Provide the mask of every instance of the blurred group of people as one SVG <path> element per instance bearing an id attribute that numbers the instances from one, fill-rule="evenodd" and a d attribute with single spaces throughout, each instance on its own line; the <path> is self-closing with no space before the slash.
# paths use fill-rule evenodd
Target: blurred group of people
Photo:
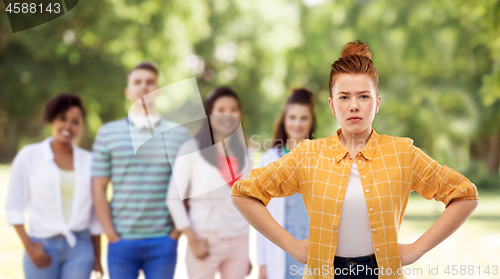
<path id="1" fill-rule="evenodd" d="M 98 276 L 102 276 L 100 235 L 104 233 L 108 239 L 107 263 L 110 278 L 124 279 L 137 278 L 141 269 L 147 279 L 173 278 L 176 266 L 178 237 L 183 233 L 187 238 L 186 266 L 189 278 L 213 278 L 217 272 L 225 279 L 245 278 L 252 269 L 249 257 L 249 225 L 231 203 L 231 187 L 236 180 L 246 178 L 252 166 L 252 154 L 241 134 L 235 135 L 242 119 L 241 103 L 236 92 L 231 87 L 223 86 L 214 89 L 204 103 L 207 119 L 192 138 L 186 129 L 175 129 L 177 124 L 161 117 L 151 106 L 145 118 L 142 106 L 132 107 L 128 117 L 105 124 L 100 128 L 90 152 L 78 147 L 75 143 L 85 124 L 86 110 L 80 97 L 73 94 L 59 94 L 47 102 L 43 120 L 52 127 L 52 136 L 39 143 L 31 144 L 23 148 L 13 160 L 7 202 L 7 217 L 9 224 L 14 226 L 26 250 L 23 261 L 25 277 L 29 279 L 59 278 L 88 279 L 93 271 Z M 304 139 L 312 139 L 316 123 L 313 93 L 301 87 L 292 91 L 276 124 L 273 143 L 261 158 L 262 167 L 285 155 Z M 271 214 L 295 237 L 302 239 L 308 238 L 309 220 L 302 198 L 299 194 L 288 198 L 276 200 L 269 207 Z M 257 246 L 260 278 L 300 278 L 286 271 L 290 265 L 303 266 L 259 233 Z M 125 96 L 134 103 L 157 89 L 158 68 L 151 62 L 141 62 L 129 72 Z M 137 139 L 143 142 L 151 139 L 151 127 L 165 132 L 159 143 L 160 149 L 142 150 L 148 157 L 166 151 L 176 160 L 140 160 L 132 142 Z M 25 228 L 24 211 L 29 213 L 29 234 Z M 112 184 L 112 200 L 107 202 L 108 184 Z M 222 145 L 228 137 L 232 137 L 228 144 Z"/>

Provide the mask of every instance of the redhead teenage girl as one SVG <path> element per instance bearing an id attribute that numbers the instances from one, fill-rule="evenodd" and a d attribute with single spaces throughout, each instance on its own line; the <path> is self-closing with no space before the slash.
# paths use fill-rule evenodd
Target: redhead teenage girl
<path id="1" fill-rule="evenodd" d="M 412 139 L 379 134 L 371 127 L 381 99 L 378 93 L 378 74 L 373 64 L 368 45 L 357 41 L 349 43 L 343 48 L 340 58 L 331 65 L 329 105 L 341 126 L 332 136 L 315 140 L 306 140 L 279 160 L 265 167 L 252 170 L 247 179 L 238 181 L 233 186 L 233 203 L 249 223 L 259 232 L 300 262 L 307 263 L 303 278 L 346 278 L 355 274 L 362 278 L 405 278 L 403 266 L 411 264 L 448 237 L 462 225 L 478 205 L 478 194 L 475 185 L 458 172 L 435 161 L 414 145 Z M 412 244 L 398 244 L 398 234 L 411 191 L 416 191 L 425 198 L 444 202 L 446 209 L 434 225 Z M 310 218 L 309 240 L 297 240 L 275 221 L 266 208 L 271 198 L 288 196 L 301 193 Z"/>
<path id="2" fill-rule="evenodd" d="M 262 155 L 260 167 L 263 167 L 273 162 L 278 160 L 297 146 L 301 142 L 306 139 L 312 139 L 316 124 L 316 119 L 314 109 L 314 101 L 313 94 L 306 89 L 293 89 L 292 95 L 287 100 L 276 127 L 273 145 L 274 146 Z M 281 279 L 302 278 L 299 274 L 292 274 L 289 270 L 294 269 L 304 268 L 304 264 L 298 262 L 292 257 L 259 233 L 257 235 L 257 247 L 259 270 L 259 279 Z M 308 238 L 309 230 L 309 218 L 301 194 L 296 194 L 292 196 L 282 199 L 275 199 L 271 201 L 267 207 L 273 218 L 289 232 L 294 238 L 302 240 Z"/>

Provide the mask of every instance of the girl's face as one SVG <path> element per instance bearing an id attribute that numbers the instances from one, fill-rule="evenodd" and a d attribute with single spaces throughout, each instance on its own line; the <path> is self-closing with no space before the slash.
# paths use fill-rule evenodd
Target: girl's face
<path id="1" fill-rule="evenodd" d="M 311 129 L 313 123 L 313 119 L 309 105 L 297 104 L 290 104 L 286 110 L 285 118 L 284 121 L 285 131 L 289 139 L 301 140 L 308 138 L 308 134 Z"/>
<path id="2" fill-rule="evenodd" d="M 65 113 L 58 114 L 60 115 L 55 118 L 51 124 L 52 128 L 52 134 L 53 140 L 65 144 L 71 144 L 79 135 L 83 126 L 83 118 L 82 111 L 77 106 L 70 107 Z"/>
<path id="3" fill-rule="evenodd" d="M 238 105 L 238 101 L 234 98 L 229 96 L 219 97 L 215 102 L 211 113 L 210 122 L 214 131 L 226 136 L 232 134 L 239 126 L 241 119 L 241 113 Z"/>
<path id="4" fill-rule="evenodd" d="M 368 75 L 360 74 L 343 74 L 338 76 L 332 90 L 332 95 L 329 99 L 329 104 L 331 109 L 341 126 L 342 130 L 348 133 L 356 134 L 372 128 L 371 125 L 374 119 L 375 115 L 378 111 L 381 97 L 377 95 L 372 81 Z"/>

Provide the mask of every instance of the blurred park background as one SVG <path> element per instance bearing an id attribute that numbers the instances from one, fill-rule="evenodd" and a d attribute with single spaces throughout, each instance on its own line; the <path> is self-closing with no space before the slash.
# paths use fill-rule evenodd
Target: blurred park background
<path id="1" fill-rule="evenodd" d="M 315 92 L 317 98 L 318 128 L 315 137 L 330 136 L 339 126 L 327 105 L 330 65 L 337 59 L 344 44 L 357 39 L 369 44 L 380 79 L 379 91 L 382 98 L 380 112 L 376 115 L 373 127 L 379 133 L 413 138 L 415 144 L 436 160 L 461 172 L 477 185 L 482 200 L 477 217 L 464 226 L 462 237 L 454 236 L 456 248 L 473 234 L 478 241 L 499 241 L 500 210 L 498 206 L 500 184 L 500 0 L 437 0 L 407 1 L 372 0 L 258 0 L 248 1 L 226 0 L 141 0 L 84 0 L 64 16 L 37 27 L 13 34 L 4 7 L 0 2 L 0 159 L 3 178 L 0 182 L 2 191 L 6 190 L 9 164 L 21 147 L 44 139 L 51 131 L 40 123 L 44 101 L 61 92 L 72 92 L 81 95 L 88 110 L 87 128 L 80 144 L 90 151 L 93 139 L 102 123 L 125 117 L 130 104 L 124 94 L 127 72 L 142 59 L 155 62 L 160 68 L 160 87 L 194 76 L 203 97 L 218 85 L 231 85 L 242 98 L 244 117 L 243 122 L 246 136 L 259 135 L 261 142 L 272 137 L 272 129 L 291 87 L 306 87 Z M 417 228 L 423 233 L 438 211 L 424 201 L 423 208 L 418 202 L 409 204 L 407 228 Z M 6 227 L 3 214 L 0 218 L 0 241 L 19 246 L 11 228 Z M 500 246 L 485 245 L 483 250 L 479 249 L 471 255 L 491 255 L 499 265 Z M 443 259 L 443 254 L 436 254 L 429 264 Z M 474 249 L 478 242 L 471 241 L 465 246 Z M 409 240 L 415 232 L 404 235 L 404 227 L 401 234 Z M 1 262 L 10 254 L 0 254 Z M 0 195 L 2 208 L 5 195 Z M 500 278 L 491 275 L 483 278 Z"/>

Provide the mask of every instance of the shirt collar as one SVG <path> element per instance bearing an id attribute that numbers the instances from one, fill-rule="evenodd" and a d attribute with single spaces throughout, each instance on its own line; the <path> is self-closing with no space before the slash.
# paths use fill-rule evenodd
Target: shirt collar
<path id="1" fill-rule="evenodd" d="M 149 114 L 148 116 L 140 114 L 135 114 L 129 113 L 128 117 L 126 117 L 127 122 L 139 130 L 145 129 L 149 129 L 149 123 L 147 122 L 150 122 L 152 126 L 153 127 L 157 126 L 160 122 L 161 118 L 159 114 Z"/>
<path id="2" fill-rule="evenodd" d="M 367 160 L 372 161 L 376 150 L 378 146 L 379 136 L 377 132 L 373 128 L 369 139 L 367 143 L 360 152 Z M 340 127 L 332 137 L 332 141 L 333 147 L 336 152 L 335 159 L 337 163 L 345 157 L 348 152 L 344 147 L 341 142 L 339 138 L 339 134 L 340 134 L 342 130 Z"/>
<path id="3" fill-rule="evenodd" d="M 54 155 L 52 150 L 51 145 L 50 145 L 53 139 L 52 137 L 49 137 L 44 140 L 42 144 L 42 148 L 43 156 L 45 161 L 53 161 L 54 159 Z M 80 164 L 80 158 L 78 149 L 77 149 L 75 144 L 73 142 L 72 146 L 73 150 L 73 156 L 74 168 L 76 169 Z"/>
<path id="4" fill-rule="evenodd" d="M 43 142 L 43 154 L 44 160 L 48 161 L 52 161 L 54 158 L 54 156 L 51 147 L 52 137 L 47 137 Z"/>

